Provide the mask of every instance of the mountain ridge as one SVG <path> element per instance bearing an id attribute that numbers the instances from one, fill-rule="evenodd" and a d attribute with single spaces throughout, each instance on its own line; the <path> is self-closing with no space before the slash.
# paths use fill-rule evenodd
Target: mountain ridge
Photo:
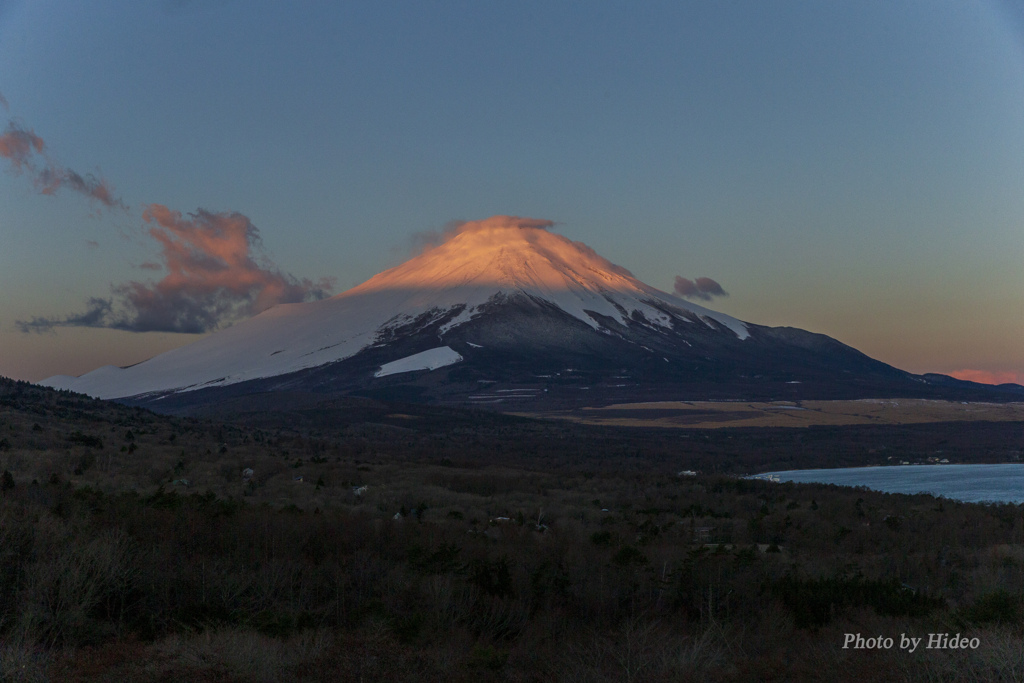
<path id="1" fill-rule="evenodd" d="M 42 385 L 153 406 L 207 402 L 209 396 L 300 389 L 342 395 L 383 395 L 405 399 L 502 407 L 531 398 L 537 405 L 638 399 L 655 395 L 677 398 L 864 397 L 965 393 L 1014 396 L 1016 389 L 990 390 L 916 376 L 875 360 L 833 338 L 793 328 L 749 324 L 651 287 L 581 243 L 550 231 L 551 222 L 511 216 L 497 216 L 457 226 L 437 245 L 341 294 L 321 301 L 281 305 L 189 345 L 126 368 L 103 367 L 77 378 L 55 376 Z"/>

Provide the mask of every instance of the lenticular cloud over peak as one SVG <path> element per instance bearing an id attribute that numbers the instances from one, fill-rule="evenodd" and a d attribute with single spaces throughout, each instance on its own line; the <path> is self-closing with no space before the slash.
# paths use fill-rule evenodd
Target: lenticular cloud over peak
<path id="1" fill-rule="evenodd" d="M 467 221 L 458 224 L 455 234 L 492 230 L 511 229 L 534 230 L 549 230 L 554 227 L 555 222 L 547 219 L 538 219 L 526 217 L 503 215 L 496 215 L 486 219 L 475 221 Z"/>
<path id="2" fill-rule="evenodd" d="M 441 245 L 459 235 L 468 233 L 501 230 L 550 230 L 555 226 L 555 222 L 550 220 L 506 215 L 496 215 L 486 219 L 470 221 L 451 221 L 440 229 L 423 231 L 413 234 L 411 238 L 414 252 L 418 254 Z"/>

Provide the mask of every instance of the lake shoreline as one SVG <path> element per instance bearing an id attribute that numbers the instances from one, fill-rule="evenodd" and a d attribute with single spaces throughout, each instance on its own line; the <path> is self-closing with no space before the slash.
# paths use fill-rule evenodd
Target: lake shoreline
<path id="1" fill-rule="evenodd" d="M 1024 504 L 1024 464 L 1017 462 L 975 464 L 941 463 L 861 466 L 855 467 L 772 471 L 750 476 L 745 478 L 777 482 L 830 484 L 853 487 L 861 486 L 884 493 L 927 494 L 963 502 Z"/>

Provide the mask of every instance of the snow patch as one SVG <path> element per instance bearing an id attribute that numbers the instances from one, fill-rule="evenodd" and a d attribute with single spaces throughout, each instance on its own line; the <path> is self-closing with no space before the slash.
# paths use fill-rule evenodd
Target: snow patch
<path id="1" fill-rule="evenodd" d="M 433 370 L 462 361 L 463 357 L 448 346 L 444 346 L 431 349 L 382 365 L 378 371 L 374 373 L 374 377 L 382 377 L 390 375 L 418 370 Z"/>

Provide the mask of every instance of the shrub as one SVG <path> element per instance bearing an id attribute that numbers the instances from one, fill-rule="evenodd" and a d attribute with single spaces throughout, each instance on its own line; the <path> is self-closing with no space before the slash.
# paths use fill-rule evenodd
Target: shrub
<path id="1" fill-rule="evenodd" d="M 1022 617 L 1022 596 L 1018 594 L 1013 594 L 1003 590 L 999 590 L 982 596 L 969 608 L 965 612 L 965 617 L 970 621 L 976 623 L 989 623 L 1016 624 L 1020 622 Z"/>
<path id="2" fill-rule="evenodd" d="M 103 449 L 103 441 L 99 436 L 85 434 L 77 430 L 69 434 L 68 441 L 86 446 L 92 448 Z"/>
<path id="3" fill-rule="evenodd" d="M 879 615 L 920 617 L 943 605 L 944 601 L 903 585 L 895 578 L 887 580 L 869 580 L 858 574 L 851 577 L 840 576 L 812 579 L 801 579 L 788 575 L 774 584 L 774 591 L 793 612 L 796 625 L 803 628 L 824 626 L 837 616 L 840 610 L 850 607 L 872 607 Z"/>

